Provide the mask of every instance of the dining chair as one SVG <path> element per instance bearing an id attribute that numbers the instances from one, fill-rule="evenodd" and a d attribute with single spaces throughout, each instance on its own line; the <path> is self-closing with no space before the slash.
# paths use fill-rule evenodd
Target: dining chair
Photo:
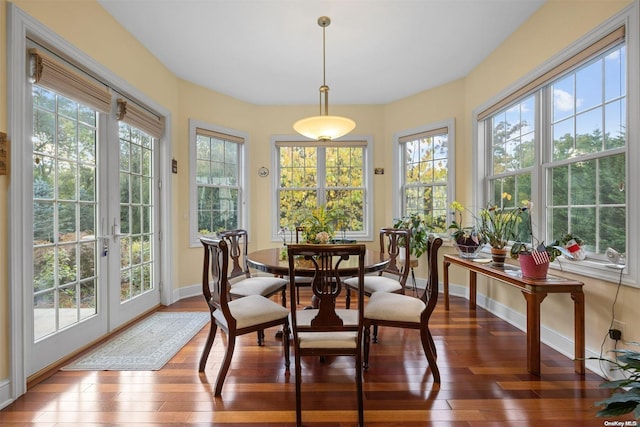
<path id="1" fill-rule="evenodd" d="M 223 239 L 210 239 L 204 237 L 200 239 L 204 249 L 202 292 L 211 313 L 210 331 L 201 356 L 199 366 L 199 372 L 203 372 L 219 326 L 227 334 L 227 346 L 224 359 L 220 367 L 215 386 L 214 396 L 220 396 L 223 385 L 231 363 L 237 337 L 252 332 L 260 332 L 267 328 L 282 325 L 283 335 L 282 341 L 286 370 L 289 371 L 290 359 L 289 344 L 289 310 L 273 301 L 261 295 L 248 295 L 242 298 L 230 300 L 229 295 L 229 250 L 227 242 Z"/>
<path id="2" fill-rule="evenodd" d="M 258 276 L 252 275 L 247 263 L 248 243 L 248 234 L 246 230 L 242 229 L 228 230 L 219 232 L 218 235 L 227 241 L 229 246 L 229 252 L 232 263 L 232 268 L 229 274 L 230 286 L 229 294 L 231 298 L 239 298 L 251 295 L 259 295 L 269 298 L 277 294 L 281 295 L 282 306 L 286 308 L 286 292 L 287 280 L 281 277 L 269 276 Z M 258 343 L 260 346 L 264 338 L 263 332 L 258 332 Z"/>
<path id="3" fill-rule="evenodd" d="M 434 383 L 440 384 L 440 374 L 436 363 L 437 353 L 434 341 L 428 325 L 429 319 L 435 308 L 438 297 L 438 251 L 443 242 L 441 238 L 433 236 L 429 237 L 427 246 L 428 278 L 424 292 L 418 298 L 408 295 L 383 292 L 376 292 L 371 295 L 364 309 L 364 366 L 365 370 L 369 368 L 370 332 L 371 326 L 380 326 L 413 329 L 419 330 L 422 346 L 432 372 Z M 374 335 L 374 343 L 378 341 Z"/>
<path id="4" fill-rule="evenodd" d="M 366 275 L 364 279 L 364 294 L 369 297 L 375 292 L 386 292 L 404 294 L 409 271 L 404 260 L 410 259 L 410 237 L 411 233 L 409 229 L 387 228 L 382 228 L 379 232 L 379 236 L 380 252 L 386 254 L 390 260 L 386 268 L 373 275 Z M 346 308 L 350 308 L 351 290 L 358 290 L 358 281 L 356 277 L 344 280 L 347 287 L 346 296 Z"/>
<path id="5" fill-rule="evenodd" d="M 294 281 L 296 276 L 311 275 L 313 279 L 311 286 L 313 294 L 318 301 L 317 308 L 300 310 L 291 305 L 291 324 L 295 361 L 296 393 L 296 418 L 298 426 L 302 425 L 301 382 L 302 373 L 301 358 L 307 356 L 353 356 L 355 360 L 355 374 L 359 425 L 363 425 L 364 420 L 362 378 L 362 335 L 364 299 L 363 287 L 359 286 L 357 309 L 338 309 L 335 304 L 343 289 L 343 275 L 355 276 L 360 283 L 364 280 L 364 272 L 365 244 L 295 244 L 288 246 L 288 259 L 290 283 L 290 299 L 295 302 L 298 289 Z"/>

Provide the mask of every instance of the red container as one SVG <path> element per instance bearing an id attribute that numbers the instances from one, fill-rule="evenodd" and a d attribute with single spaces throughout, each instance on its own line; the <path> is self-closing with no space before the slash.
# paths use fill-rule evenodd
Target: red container
<path id="1" fill-rule="evenodd" d="M 535 279 L 546 279 L 549 266 L 549 262 L 544 263 L 537 265 L 533 258 L 530 254 L 524 254 L 520 253 L 518 257 L 523 277 Z"/>

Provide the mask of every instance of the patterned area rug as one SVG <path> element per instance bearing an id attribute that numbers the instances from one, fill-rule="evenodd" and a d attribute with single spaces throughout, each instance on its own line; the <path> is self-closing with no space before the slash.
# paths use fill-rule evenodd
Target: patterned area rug
<path id="1" fill-rule="evenodd" d="M 159 370 L 192 338 L 209 322 L 210 312 L 157 312 L 148 317 L 102 344 L 95 349 L 66 366 L 61 370 L 111 370 L 134 371 Z"/>

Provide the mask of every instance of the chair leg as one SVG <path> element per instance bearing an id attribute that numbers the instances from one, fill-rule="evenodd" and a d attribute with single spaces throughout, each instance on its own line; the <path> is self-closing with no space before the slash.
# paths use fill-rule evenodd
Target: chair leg
<path id="1" fill-rule="evenodd" d="M 362 357 L 360 352 L 356 356 L 356 379 L 357 389 L 358 397 L 357 395 L 358 409 L 358 414 L 359 426 L 362 427 L 364 426 L 364 419 L 363 396 L 363 386 L 362 363 Z"/>
<path id="2" fill-rule="evenodd" d="M 258 330 L 257 333 L 257 344 L 258 346 L 262 346 L 264 342 L 265 336 L 264 330 Z"/>
<path id="3" fill-rule="evenodd" d="M 434 383 L 439 384 L 441 382 L 439 370 L 437 366 L 436 357 L 433 350 L 432 345 L 435 347 L 435 344 L 431 344 L 430 339 L 430 334 L 429 330 L 424 326 L 420 331 L 421 340 L 423 349 L 427 358 L 429 366 L 432 372 L 434 379 Z"/>
<path id="4" fill-rule="evenodd" d="M 369 366 L 369 362 L 370 340 L 370 325 L 365 323 L 364 328 L 364 351 L 363 349 L 364 355 L 364 364 L 363 366 L 365 370 L 368 370 Z"/>
<path id="5" fill-rule="evenodd" d="M 295 355 L 295 365 L 296 387 L 296 423 L 298 427 L 302 427 L 301 392 L 301 364 L 299 352 L 296 348 Z"/>
<path id="6" fill-rule="evenodd" d="M 236 338 L 235 335 L 227 334 L 228 341 L 225 356 L 216 380 L 216 383 L 214 395 L 216 396 L 220 396 L 221 392 L 228 370 L 230 366 L 232 357 L 234 350 Z"/>
<path id="7" fill-rule="evenodd" d="M 347 287 L 346 291 L 346 295 L 345 308 L 348 309 L 350 308 L 351 296 L 351 289 Z"/>
<path id="8" fill-rule="evenodd" d="M 281 296 L 282 306 L 285 307 L 287 306 L 286 291 L 286 287 L 282 289 Z"/>
<path id="9" fill-rule="evenodd" d="M 429 335 L 428 337 L 429 339 L 429 344 L 432 350 L 432 352 L 435 358 L 437 359 L 437 350 L 432 336 L 430 332 L 431 331 L 428 331 Z"/>
<path id="10" fill-rule="evenodd" d="M 212 317 L 210 324 L 210 328 L 207 340 L 204 347 L 200 360 L 199 367 L 199 372 L 204 372 L 207 360 L 214 341 L 217 329 L 217 325 Z"/>
<path id="11" fill-rule="evenodd" d="M 283 325 L 283 347 L 285 360 L 285 364 L 286 372 L 289 373 L 290 369 L 290 328 L 287 320 Z"/>
<path id="12" fill-rule="evenodd" d="M 373 338 L 373 342 L 376 343 L 378 342 L 378 324 L 374 325 Z"/>

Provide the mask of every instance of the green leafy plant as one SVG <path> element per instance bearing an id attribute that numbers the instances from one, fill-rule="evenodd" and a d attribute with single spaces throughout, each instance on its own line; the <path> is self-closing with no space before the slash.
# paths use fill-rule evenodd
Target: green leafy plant
<path id="1" fill-rule="evenodd" d="M 327 210 L 324 205 L 322 205 L 311 211 L 311 213 L 304 218 L 302 225 L 304 228 L 303 237 L 306 242 L 311 243 L 328 243 L 334 234 L 333 224 L 335 220 L 331 212 Z"/>
<path id="2" fill-rule="evenodd" d="M 451 213 L 454 218 L 448 228 L 451 232 L 451 237 L 458 243 L 463 244 L 466 242 L 472 241 L 477 245 L 487 243 L 487 240 L 483 234 L 479 231 L 478 218 L 461 204 L 457 201 L 453 201 L 450 205 Z M 472 216 L 473 220 L 473 224 L 469 226 L 463 226 L 463 216 L 464 212 L 469 212 Z"/>
<path id="3" fill-rule="evenodd" d="M 418 259 L 427 249 L 429 229 L 425 220 L 422 215 L 415 213 L 412 214 L 395 220 L 393 226 L 394 228 L 409 229 L 411 233 L 410 242 L 410 253 Z"/>
<path id="4" fill-rule="evenodd" d="M 500 206 L 496 204 L 490 205 L 480 211 L 480 216 L 481 232 L 487 239 L 492 248 L 501 249 L 506 247 L 509 241 L 515 238 L 515 232 L 518 224 L 521 220 L 521 215 L 524 209 L 520 207 L 507 207 L 503 202 Z M 502 200 L 510 201 L 513 197 L 507 192 L 502 193 Z"/>
<path id="5" fill-rule="evenodd" d="M 640 352 L 628 349 L 617 349 L 611 351 L 616 353 L 616 360 L 611 360 L 600 358 L 590 358 L 595 360 L 605 361 L 613 365 L 612 371 L 620 371 L 625 378 L 603 382 L 600 387 L 612 389 L 613 394 L 609 397 L 594 404 L 604 407 L 597 412 L 598 417 L 620 416 L 631 412 L 636 420 L 640 419 Z M 632 342 L 633 345 L 640 345 L 640 343 Z"/>

